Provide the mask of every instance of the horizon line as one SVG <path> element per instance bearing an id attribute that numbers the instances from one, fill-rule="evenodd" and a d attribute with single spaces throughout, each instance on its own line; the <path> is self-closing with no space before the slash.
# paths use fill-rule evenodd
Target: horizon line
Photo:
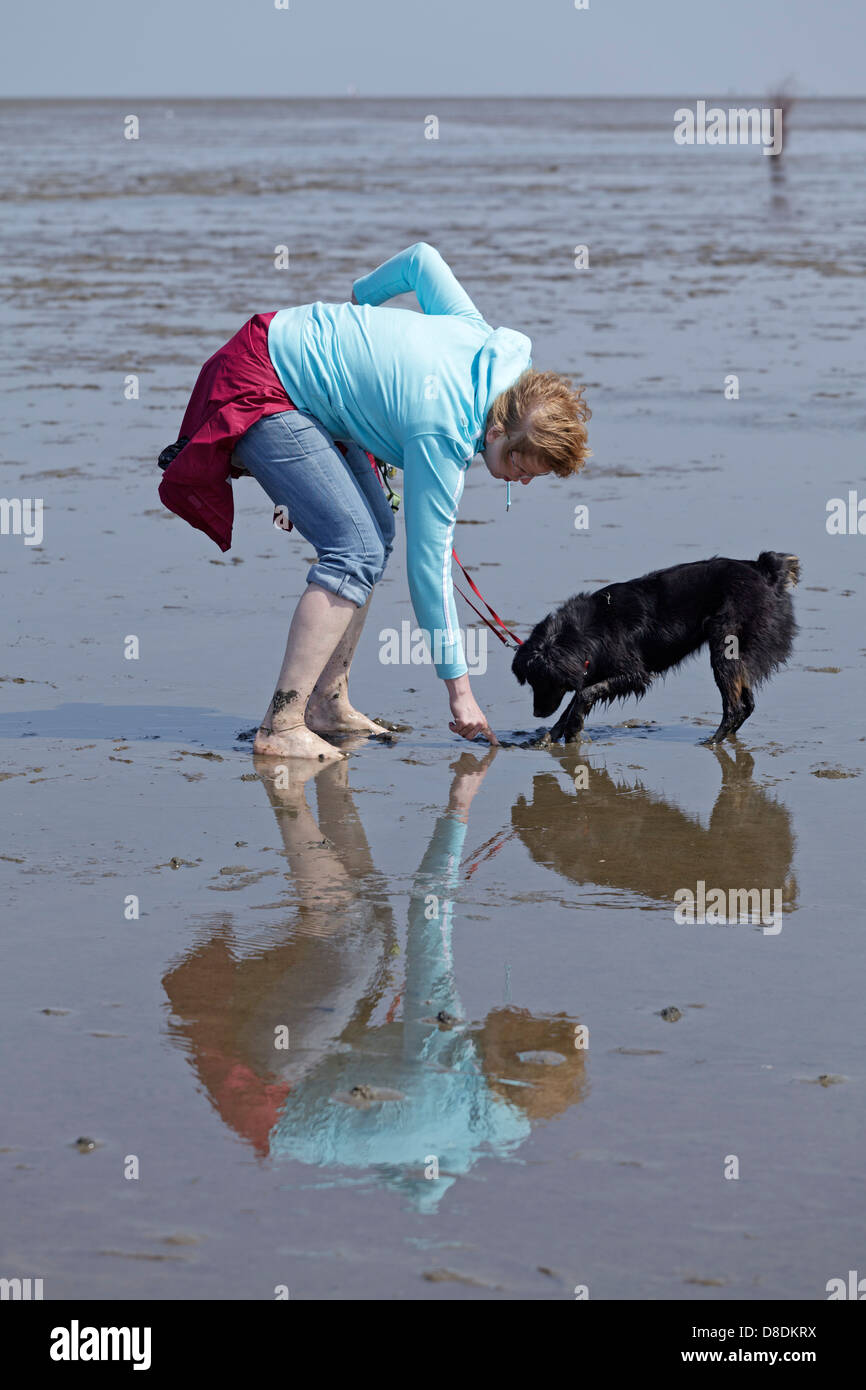
<path id="1" fill-rule="evenodd" d="M 783 94 L 793 101 L 866 101 L 866 93 L 799 93 L 794 89 L 785 89 L 780 83 L 780 90 L 760 93 L 715 93 L 708 97 L 684 97 L 682 93 L 592 93 L 588 94 L 562 93 L 512 93 L 379 93 L 341 92 L 301 93 L 247 94 L 203 93 L 194 95 L 117 93 L 81 94 L 25 94 L 0 96 L 0 105 L 18 101 L 171 101 L 175 102 L 216 101 L 229 102 L 236 101 L 259 102 L 321 100 L 353 102 L 362 101 L 411 101 L 455 100 L 470 101 L 580 101 L 695 100 L 708 99 L 722 101 L 764 99 Z"/>

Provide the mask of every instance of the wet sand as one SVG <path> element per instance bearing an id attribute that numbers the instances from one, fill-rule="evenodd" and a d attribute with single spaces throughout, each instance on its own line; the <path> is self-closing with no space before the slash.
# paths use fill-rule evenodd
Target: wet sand
<path id="1" fill-rule="evenodd" d="M 428 667 L 380 665 L 378 631 L 411 618 L 402 545 L 377 595 L 352 682 L 358 707 L 407 727 L 389 743 L 358 743 L 347 762 L 281 786 L 240 737 L 264 710 L 307 564 L 307 544 L 275 530 L 251 479 L 238 483 L 235 546 L 227 556 L 158 507 L 154 456 L 171 438 L 194 367 L 248 309 L 230 295 L 186 337 L 144 331 L 144 269 L 72 259 L 63 269 L 83 308 L 46 286 L 4 312 L 8 327 L 32 317 L 48 358 L 41 369 L 30 337 L 4 400 L 2 495 L 45 496 L 45 543 L 1 538 L 7 605 L 0 705 L 6 967 L 0 983 L 4 1027 L 3 1272 L 45 1279 L 45 1297 L 269 1299 L 284 1284 L 293 1298 L 562 1299 L 585 1283 L 592 1299 L 823 1299 L 827 1281 L 863 1264 L 862 826 L 866 788 L 862 537 L 827 535 L 824 504 L 862 478 L 862 271 L 840 254 L 845 276 L 789 265 L 813 182 L 820 121 L 789 154 L 781 192 L 759 165 L 748 235 L 762 251 L 681 337 L 682 298 L 708 285 L 706 261 L 661 261 L 642 292 L 598 271 L 584 320 L 546 263 L 543 293 L 526 284 L 472 287 L 490 314 L 534 334 L 537 364 L 577 370 L 591 382 L 593 460 L 581 479 L 517 489 L 510 514 L 492 480 L 469 476 L 456 549 L 500 614 L 523 630 L 569 593 L 717 552 L 751 559 L 764 547 L 798 553 L 803 567 L 795 656 L 762 693 L 739 739 L 716 753 L 697 744 L 718 722 L 717 694 L 705 653 L 636 701 L 591 716 L 579 748 L 471 750 L 448 733 L 444 693 Z M 674 894 L 697 884 L 782 889 L 782 928 L 675 922 Z M 494 640 L 474 689 L 494 728 L 508 739 L 537 725 Z M 663 164 L 599 198 L 599 224 L 633 228 L 668 199 L 685 208 Z M 157 249 L 172 270 L 164 301 L 204 296 L 204 277 L 184 265 L 182 216 Z M 49 213 L 28 189 L 16 217 L 65 216 L 83 241 L 95 200 L 70 198 Z M 131 283 L 129 315 L 100 343 L 95 326 L 112 278 Z M 383 196 L 372 220 L 389 248 L 423 233 Z M 301 195 L 313 225 L 339 205 L 338 189 Z M 726 404 L 717 385 L 733 359 L 750 389 Z M 760 299 L 780 305 L 755 344 L 748 317 Z M 123 372 L 140 370 L 148 389 L 137 404 L 121 401 Z M 698 207 L 726 239 L 711 180 Z M 53 334 L 61 312 L 73 314 L 68 362 Z M 250 250 L 226 202 L 220 236 Z M 264 272 L 248 312 L 277 302 Z M 462 244 L 430 211 L 423 235 Z M 118 190 L 111 218 L 149 202 Z M 589 531 L 572 526 L 577 503 L 590 505 Z M 127 635 L 139 636 L 140 659 L 123 659 Z"/>

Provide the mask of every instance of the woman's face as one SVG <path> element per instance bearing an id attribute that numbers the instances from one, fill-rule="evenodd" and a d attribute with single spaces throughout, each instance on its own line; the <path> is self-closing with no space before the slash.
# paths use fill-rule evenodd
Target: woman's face
<path id="1" fill-rule="evenodd" d="M 508 448 L 508 440 L 501 428 L 493 425 L 486 433 L 484 459 L 489 472 L 495 479 L 527 484 L 536 477 L 548 475 L 553 470 L 535 456 L 519 453 Z"/>

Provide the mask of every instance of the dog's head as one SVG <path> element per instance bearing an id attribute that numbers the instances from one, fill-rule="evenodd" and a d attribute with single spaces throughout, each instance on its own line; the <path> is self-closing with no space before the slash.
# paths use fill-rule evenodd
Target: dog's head
<path id="1" fill-rule="evenodd" d="M 549 718 L 558 708 L 566 694 L 579 692 L 585 683 L 586 675 L 585 663 L 588 653 L 580 649 L 579 636 L 571 625 L 566 633 L 562 610 L 547 616 L 537 625 L 515 654 L 512 664 L 513 673 L 521 685 L 528 683 L 533 690 L 533 713 L 536 718 Z"/>

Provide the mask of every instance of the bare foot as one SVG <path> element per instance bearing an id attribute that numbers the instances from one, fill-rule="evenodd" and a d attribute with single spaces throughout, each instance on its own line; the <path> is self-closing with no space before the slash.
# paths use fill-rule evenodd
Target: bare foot
<path id="1" fill-rule="evenodd" d="M 253 746 L 254 755 L 318 760 L 318 762 L 342 760 L 346 755 L 332 746 L 305 725 L 296 725 L 284 730 L 275 730 L 261 726 L 257 732 Z"/>
<path id="2" fill-rule="evenodd" d="M 352 733 L 365 735 L 386 734 L 388 730 L 355 709 L 349 703 L 332 701 L 327 699 L 315 702 L 311 699 L 308 704 L 306 712 L 306 722 L 309 729 L 321 734 L 335 734 Z"/>

